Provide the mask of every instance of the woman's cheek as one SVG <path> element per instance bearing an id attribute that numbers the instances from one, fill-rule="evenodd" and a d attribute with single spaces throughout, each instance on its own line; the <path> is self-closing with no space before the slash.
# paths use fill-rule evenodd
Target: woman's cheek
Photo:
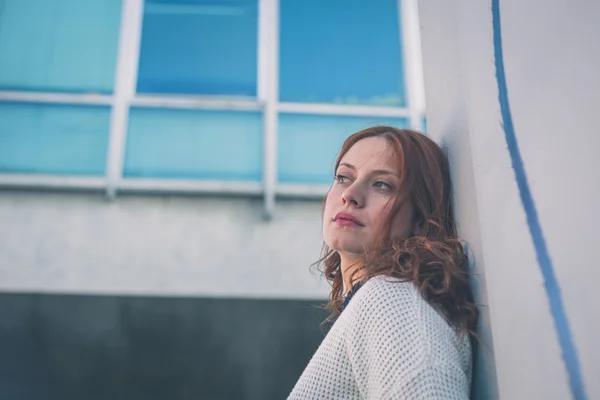
<path id="1" fill-rule="evenodd" d="M 322 227 L 322 231 L 323 239 L 327 242 L 329 238 L 328 230 L 331 226 L 333 216 L 332 213 L 333 212 L 332 207 L 332 194 L 330 190 L 327 195 L 323 215 Z"/>
<path id="2" fill-rule="evenodd" d="M 333 217 L 332 213 L 334 212 L 334 208 L 335 202 L 337 195 L 334 191 L 334 189 L 331 189 L 328 193 L 326 198 L 325 209 L 324 218 L 332 219 Z"/>

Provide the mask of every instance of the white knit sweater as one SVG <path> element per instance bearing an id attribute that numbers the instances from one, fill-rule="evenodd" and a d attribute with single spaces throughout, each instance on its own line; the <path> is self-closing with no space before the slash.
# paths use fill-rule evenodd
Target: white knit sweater
<path id="1" fill-rule="evenodd" d="M 471 348 L 468 336 L 457 333 L 436 310 L 423 299 L 414 284 L 383 277 L 375 277 L 366 282 L 358 291 L 333 326 L 314 355 L 290 394 L 289 399 L 309 399 L 313 400 L 336 399 L 409 399 L 414 400 L 469 399 L 471 378 Z"/>

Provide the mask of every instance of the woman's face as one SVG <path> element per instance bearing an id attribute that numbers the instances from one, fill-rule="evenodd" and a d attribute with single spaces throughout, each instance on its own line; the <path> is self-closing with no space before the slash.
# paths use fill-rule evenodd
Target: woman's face
<path id="1" fill-rule="evenodd" d="M 400 184 L 400 179 L 395 152 L 386 139 L 381 137 L 369 137 L 356 142 L 343 157 L 337 170 L 335 180 L 326 198 L 323 226 L 323 234 L 325 242 L 330 248 L 339 252 L 355 255 L 362 254 L 364 248 L 373 242 L 380 226 L 388 216 L 388 208 L 392 206 Z M 413 207 L 405 203 L 393 218 L 391 229 L 392 236 L 397 238 L 406 237 L 410 232 L 412 224 Z"/>

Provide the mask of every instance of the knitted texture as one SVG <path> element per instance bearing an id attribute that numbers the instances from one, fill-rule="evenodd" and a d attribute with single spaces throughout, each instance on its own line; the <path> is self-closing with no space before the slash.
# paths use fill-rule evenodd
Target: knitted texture
<path id="1" fill-rule="evenodd" d="M 468 335 L 457 333 L 433 307 L 425 301 L 413 283 L 382 277 L 373 277 L 357 292 L 334 324 L 307 366 L 288 398 L 293 400 L 300 399 L 320 400 L 329 399 L 428 399 L 469 399 L 471 379 L 471 348 Z"/>

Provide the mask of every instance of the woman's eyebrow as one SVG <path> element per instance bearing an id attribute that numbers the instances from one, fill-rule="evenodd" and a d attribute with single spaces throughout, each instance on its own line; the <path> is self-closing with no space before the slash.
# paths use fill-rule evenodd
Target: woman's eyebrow
<path id="1" fill-rule="evenodd" d="M 383 169 L 377 169 L 379 170 L 374 170 L 369 173 L 372 175 L 391 175 L 399 178 L 398 174 L 394 171 Z M 348 163 L 341 163 L 340 162 L 339 167 L 343 166 L 353 170 L 356 171 L 356 167 Z"/>
<path id="2" fill-rule="evenodd" d="M 389 175 L 398 176 L 397 173 L 389 170 L 375 170 L 371 172 L 371 174 L 376 175 Z"/>

